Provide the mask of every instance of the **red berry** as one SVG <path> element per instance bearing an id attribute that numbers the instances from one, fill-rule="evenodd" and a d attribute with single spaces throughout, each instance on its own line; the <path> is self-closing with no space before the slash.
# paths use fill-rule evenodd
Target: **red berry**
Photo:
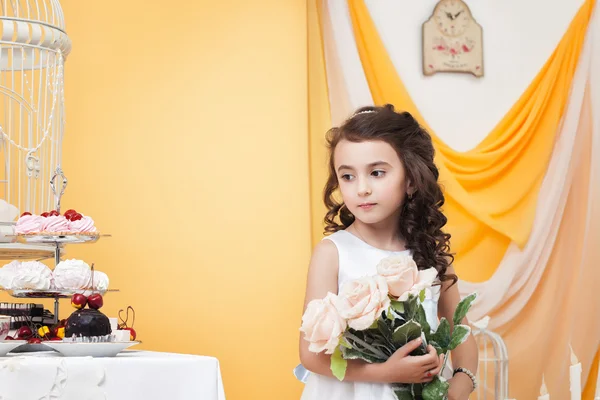
<path id="1" fill-rule="evenodd" d="M 72 296 L 71 300 L 71 304 L 74 308 L 79 309 L 83 309 L 86 305 L 88 301 L 88 298 L 82 294 L 77 293 Z"/>
<path id="2" fill-rule="evenodd" d="M 70 220 L 73 221 L 81 220 L 83 218 L 82 214 L 78 213 L 72 215 L 71 216 Z"/>
<path id="3" fill-rule="evenodd" d="M 52 210 L 51 212 L 50 210 L 49 216 L 58 216 L 60 215 L 58 211 L 54 210 Z"/>
<path id="4" fill-rule="evenodd" d="M 26 212 L 22 213 L 21 217 L 28 215 L 31 216 L 29 215 L 33 215 L 29 212 Z"/>
<path id="5" fill-rule="evenodd" d="M 28 343 L 31 344 L 38 344 L 42 342 L 41 339 L 37 338 L 30 338 L 29 340 L 28 338 Z"/>
<path id="6" fill-rule="evenodd" d="M 7 336 L 6 335 L 5 340 L 16 340 L 11 336 Z"/>
<path id="7" fill-rule="evenodd" d="M 88 305 L 90 308 L 98 310 L 99 309 L 103 306 L 103 299 L 101 295 L 97 293 L 93 294 L 88 297 Z"/>
<path id="8" fill-rule="evenodd" d="M 40 215 L 45 218 L 49 216 L 49 213 L 47 212 L 45 212 Z"/>
<path id="9" fill-rule="evenodd" d="M 72 215 L 77 214 L 77 213 L 74 209 L 71 209 L 67 210 L 64 214 L 64 216 L 68 219 L 70 219 Z"/>
<path id="10" fill-rule="evenodd" d="M 59 337 L 52 337 L 48 340 L 53 341 L 61 341 L 63 340 Z"/>
<path id="11" fill-rule="evenodd" d="M 17 331 L 17 337 L 20 339 L 28 339 L 33 336 L 33 333 L 31 329 L 27 326 L 21 326 Z"/>

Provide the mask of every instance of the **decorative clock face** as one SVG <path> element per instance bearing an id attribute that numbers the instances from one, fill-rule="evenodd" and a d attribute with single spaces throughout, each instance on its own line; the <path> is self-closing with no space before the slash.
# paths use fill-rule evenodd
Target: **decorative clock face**
<path id="1" fill-rule="evenodd" d="M 434 15 L 435 24 L 441 33 L 447 36 L 454 37 L 462 35 L 467 29 L 471 21 L 471 16 L 469 10 L 465 7 L 463 1 L 449 0 L 442 0 L 436 8 Z"/>
<path id="2" fill-rule="evenodd" d="M 423 70 L 425 75 L 431 75 L 437 72 L 468 72 L 477 77 L 483 76 L 483 34 L 482 27 L 477 23 L 464 0 L 440 0 L 435 7 L 430 17 L 423 25 Z"/>

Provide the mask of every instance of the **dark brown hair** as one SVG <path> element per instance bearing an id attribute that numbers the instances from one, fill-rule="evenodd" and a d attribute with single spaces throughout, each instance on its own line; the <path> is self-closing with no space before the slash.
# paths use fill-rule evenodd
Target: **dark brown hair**
<path id="1" fill-rule="evenodd" d="M 434 162 L 434 149 L 431 137 L 408 112 L 395 112 L 394 107 L 388 104 L 382 107 L 364 107 L 359 109 L 339 127 L 332 128 L 327 134 L 327 141 L 329 152 L 329 175 L 324 192 L 324 201 L 328 211 L 325 217 L 325 233 L 332 233 L 350 226 L 354 221 L 354 217 L 345 205 L 336 201 L 333 195 L 339 186 L 333 156 L 335 148 L 341 139 L 356 142 L 375 140 L 384 141 L 394 148 L 404 166 L 407 177 L 410 181 L 414 190 L 412 197 L 406 196 L 400 214 L 399 234 L 405 241 L 406 248 L 412 251 L 414 259 L 419 269 L 436 268 L 441 281 L 457 281 L 456 275 L 445 273 L 455 258 L 450 252 L 449 242 L 451 235 L 442 231 L 448 220 L 441 209 L 444 203 L 444 195 L 438 182 L 439 172 Z M 337 216 L 342 224 L 335 222 Z"/>

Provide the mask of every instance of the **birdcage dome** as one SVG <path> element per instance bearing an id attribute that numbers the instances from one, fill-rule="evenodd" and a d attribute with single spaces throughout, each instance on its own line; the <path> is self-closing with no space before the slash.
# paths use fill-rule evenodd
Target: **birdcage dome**
<path id="1" fill-rule="evenodd" d="M 42 48 L 54 51 L 59 51 L 64 57 L 71 51 L 71 42 L 66 34 L 63 11 L 58 0 L 5 0 L 0 2 L 0 20 L 2 24 L 2 37 L 0 41 L 4 47 L 14 44 L 32 48 Z M 12 68 L 21 64 L 23 68 L 35 68 L 34 60 L 25 57 L 21 60 L 10 60 L 6 51 L 0 58 L 0 68 L 4 69 L 8 67 Z M 38 62 L 37 68 L 44 65 Z"/>

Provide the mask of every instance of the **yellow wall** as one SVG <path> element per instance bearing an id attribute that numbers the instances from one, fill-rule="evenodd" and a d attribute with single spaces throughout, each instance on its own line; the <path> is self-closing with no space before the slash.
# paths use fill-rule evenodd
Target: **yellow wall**
<path id="1" fill-rule="evenodd" d="M 227 400 L 298 398 L 302 386 L 293 379 L 292 369 L 296 364 L 298 331 L 306 268 L 310 252 L 310 226 L 308 184 L 306 4 L 301 0 L 272 0 L 257 2 L 238 0 L 169 2 L 134 0 L 110 0 L 100 1 L 62 0 L 68 32 L 74 46 L 66 64 L 66 133 L 64 145 L 64 167 L 70 183 L 63 204 L 93 216 L 101 230 L 114 236 L 97 244 L 69 248 L 69 256 L 84 259 L 110 275 L 112 287 L 122 289 L 120 294 L 107 295 L 105 311 L 110 315 L 130 304 L 137 310 L 136 326 L 144 349 L 210 355 L 220 359 Z"/>

